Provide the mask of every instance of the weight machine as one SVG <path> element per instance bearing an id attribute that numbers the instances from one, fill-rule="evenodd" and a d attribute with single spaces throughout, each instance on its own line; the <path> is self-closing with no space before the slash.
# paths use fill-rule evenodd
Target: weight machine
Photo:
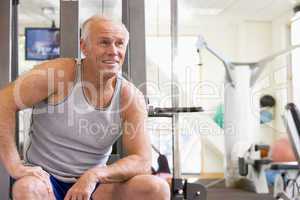
<path id="1" fill-rule="evenodd" d="M 206 200 L 207 198 L 207 192 L 205 186 L 199 183 L 191 183 L 184 179 L 174 173 L 176 169 L 178 166 L 174 164 L 173 163 L 174 170 L 173 168 L 173 176 L 171 186 L 171 200 Z M 168 107 L 164 108 L 158 107 L 148 106 L 148 116 L 151 117 L 164 117 L 171 118 L 172 120 L 172 144 L 173 162 L 174 162 L 174 159 L 177 155 L 175 155 L 176 150 L 174 150 L 179 148 L 177 144 L 174 139 L 175 135 L 175 124 L 174 122 L 175 114 L 182 113 L 203 112 L 203 108 L 201 107 L 173 107 L 175 108 Z"/>
<path id="2" fill-rule="evenodd" d="M 196 45 L 199 56 L 202 49 L 206 50 L 222 62 L 225 68 L 226 77 L 225 81 L 224 110 L 224 129 L 225 151 L 226 158 L 225 159 L 226 166 L 225 173 L 225 182 L 227 187 L 235 187 L 241 178 L 238 165 L 238 157 L 239 157 L 235 151 L 240 146 L 245 145 L 245 143 L 255 143 L 255 139 L 256 137 L 255 132 L 261 124 L 253 112 L 253 107 L 258 109 L 259 107 L 258 101 L 252 101 L 252 97 L 251 90 L 269 62 L 280 56 L 288 53 L 300 47 L 300 45 L 295 45 L 255 62 L 232 62 L 210 47 L 208 45 L 201 35 L 198 38 Z M 242 99 L 244 103 L 240 103 Z"/>

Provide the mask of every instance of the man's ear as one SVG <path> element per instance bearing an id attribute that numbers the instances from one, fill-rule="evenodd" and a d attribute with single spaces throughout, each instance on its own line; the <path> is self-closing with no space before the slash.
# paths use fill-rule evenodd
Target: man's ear
<path id="1" fill-rule="evenodd" d="M 85 56 L 87 56 L 87 51 L 88 53 L 87 49 L 88 47 L 87 46 L 87 42 L 85 40 L 81 39 L 80 40 L 80 48 L 82 52 L 84 55 Z"/>

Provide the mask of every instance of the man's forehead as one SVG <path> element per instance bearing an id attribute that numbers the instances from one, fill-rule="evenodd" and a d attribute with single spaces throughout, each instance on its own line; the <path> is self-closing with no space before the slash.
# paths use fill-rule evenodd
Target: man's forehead
<path id="1" fill-rule="evenodd" d="M 92 26 L 98 31 L 96 32 L 110 33 L 114 32 L 115 33 L 124 33 L 125 35 L 126 31 L 125 28 L 122 24 L 118 24 L 109 22 L 97 22 L 99 23 L 94 23 Z"/>
<path id="2" fill-rule="evenodd" d="M 126 34 L 123 32 L 107 31 L 102 31 L 104 30 L 97 32 L 95 32 L 95 38 L 100 39 L 110 39 L 125 40 L 127 39 Z"/>

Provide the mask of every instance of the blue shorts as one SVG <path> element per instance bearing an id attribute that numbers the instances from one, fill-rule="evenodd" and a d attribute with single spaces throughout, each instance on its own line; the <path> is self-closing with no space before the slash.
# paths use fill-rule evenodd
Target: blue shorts
<path id="1" fill-rule="evenodd" d="M 56 200 L 63 200 L 66 195 L 68 191 L 75 183 L 66 183 L 61 181 L 54 177 L 55 176 L 50 175 L 50 180 L 55 197 Z M 13 185 L 16 180 L 12 178 L 11 179 L 11 182 Z M 99 185 L 99 183 L 97 183 L 97 184 L 92 194 L 93 194 Z M 12 191 L 9 193 L 12 194 Z M 93 198 L 89 199 L 92 200 L 92 199 Z M 12 196 L 11 197 L 12 199 Z"/>
<path id="2" fill-rule="evenodd" d="M 68 191 L 75 183 L 66 183 L 61 181 L 54 177 L 55 176 L 50 175 L 50 179 L 52 186 L 53 190 L 56 200 L 63 200 L 66 195 Z M 97 183 L 97 184 L 92 194 L 93 194 L 99 185 L 99 183 Z"/>

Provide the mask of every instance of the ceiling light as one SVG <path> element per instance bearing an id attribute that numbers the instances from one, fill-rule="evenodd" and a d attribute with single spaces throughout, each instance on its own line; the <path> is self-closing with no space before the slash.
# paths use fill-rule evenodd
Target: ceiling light
<path id="1" fill-rule="evenodd" d="M 201 15 L 219 15 L 223 10 L 224 9 L 212 8 L 204 8 L 206 9 L 199 8 L 198 10 L 197 8 L 197 13 L 199 13 Z"/>
<path id="2" fill-rule="evenodd" d="M 54 7 L 43 7 L 42 10 L 43 14 L 47 16 L 52 17 L 55 15 L 55 11 Z"/>

